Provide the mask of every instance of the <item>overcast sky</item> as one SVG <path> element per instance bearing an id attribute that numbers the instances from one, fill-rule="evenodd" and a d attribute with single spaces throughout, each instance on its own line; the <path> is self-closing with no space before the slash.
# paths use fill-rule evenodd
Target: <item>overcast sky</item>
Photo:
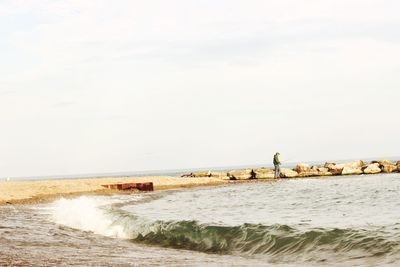
<path id="1" fill-rule="evenodd" d="M 87 1 L 81 0 L 41 1 L 0 0 L 0 177 L 113 172 L 270 163 L 275 152 L 280 151 L 284 161 L 299 161 L 400 156 L 400 128 L 398 116 L 400 111 L 400 1 L 376 0 L 306 0 L 256 0 L 244 1 L 232 0 Z"/>

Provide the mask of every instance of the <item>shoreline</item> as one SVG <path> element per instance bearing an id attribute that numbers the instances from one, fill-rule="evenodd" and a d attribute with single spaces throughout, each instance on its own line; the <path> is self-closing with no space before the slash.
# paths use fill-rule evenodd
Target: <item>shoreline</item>
<path id="1" fill-rule="evenodd" d="M 66 179 L 19 181 L 0 181 L 0 205 L 15 204 L 37 204 L 51 201 L 61 197 L 73 197 L 85 195 L 105 195 L 138 193 L 138 190 L 125 190 L 107 189 L 101 185 L 127 183 L 139 183 L 152 182 L 155 190 L 166 190 L 204 186 L 213 186 L 230 184 L 235 183 L 258 182 L 271 182 L 281 180 L 274 178 L 273 169 L 267 168 L 256 168 L 252 169 L 238 170 L 227 172 L 202 171 L 188 174 L 181 177 L 173 176 L 152 176 L 134 177 L 136 176 L 78 178 Z M 307 164 L 299 164 L 294 168 L 282 168 L 280 177 L 287 179 L 316 178 L 318 179 L 335 176 L 336 177 L 352 175 L 368 175 L 400 172 L 400 161 L 393 163 L 387 160 L 373 161 L 367 164 L 360 160 L 356 161 L 339 164 L 333 163 L 325 163 L 324 167 L 316 166 L 311 166 Z"/>
<path id="2" fill-rule="evenodd" d="M 230 182 L 219 179 L 207 177 L 199 179 L 193 178 L 186 178 L 167 176 L 151 176 L 149 177 L 123 177 L 101 178 L 80 178 L 56 180 L 13 181 L 0 181 L 0 206 L 4 205 L 23 204 L 36 204 L 49 202 L 58 198 L 65 197 L 75 197 L 85 195 L 107 195 L 140 193 L 136 190 L 124 190 L 107 189 L 101 186 L 104 184 L 129 183 L 134 183 L 153 182 L 155 191 L 162 190 L 167 190 L 183 188 L 188 188 L 202 186 L 214 186 L 227 184 Z"/>

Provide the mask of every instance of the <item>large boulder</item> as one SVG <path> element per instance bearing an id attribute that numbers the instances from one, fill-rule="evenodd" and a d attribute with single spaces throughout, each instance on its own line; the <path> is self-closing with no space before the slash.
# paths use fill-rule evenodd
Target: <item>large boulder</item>
<path id="1" fill-rule="evenodd" d="M 390 161 L 385 159 L 381 160 L 377 160 L 370 162 L 373 163 L 378 163 L 380 166 L 381 167 L 384 165 L 392 165 L 394 164 Z"/>
<path id="2" fill-rule="evenodd" d="M 273 179 L 275 178 L 274 171 L 273 169 L 263 168 L 256 168 L 258 169 L 253 169 L 253 171 L 255 174 L 255 178 L 258 179 Z"/>
<path id="3" fill-rule="evenodd" d="M 362 174 L 363 172 L 361 167 L 354 168 L 350 166 L 348 166 L 346 165 L 342 170 L 342 175 L 355 175 Z"/>
<path id="4" fill-rule="evenodd" d="M 292 178 L 299 177 L 298 173 L 295 171 L 291 169 L 287 168 L 282 168 L 281 171 L 281 177 L 284 178 Z"/>
<path id="5" fill-rule="evenodd" d="M 305 177 L 318 176 L 319 174 L 318 175 L 318 170 L 314 169 L 310 169 L 309 171 L 303 172 L 298 173 L 299 177 Z"/>
<path id="6" fill-rule="evenodd" d="M 384 164 L 386 165 L 382 165 L 381 168 L 384 173 L 391 173 L 397 171 L 397 167 L 396 165 L 388 164 Z"/>
<path id="7" fill-rule="evenodd" d="M 381 171 L 381 169 L 379 163 L 372 163 L 368 165 L 367 166 L 363 171 L 365 174 L 373 174 L 380 173 Z"/>
<path id="8" fill-rule="evenodd" d="M 253 179 L 255 178 L 255 174 L 253 170 L 251 169 L 247 169 L 245 170 L 235 170 L 228 172 L 228 177 L 233 180 L 242 180 Z"/>
<path id="9" fill-rule="evenodd" d="M 321 168 L 317 168 L 318 174 L 318 176 L 331 176 L 332 174 L 333 173 L 329 172 L 329 169 L 324 167 L 319 167 Z"/>
<path id="10" fill-rule="evenodd" d="M 297 172 L 299 177 L 303 177 L 318 176 L 318 170 L 316 166 L 311 167 L 307 164 L 300 164 L 296 166 L 294 170 Z"/>
<path id="11" fill-rule="evenodd" d="M 345 166 L 344 164 L 327 163 L 323 166 L 326 168 L 328 168 L 328 171 L 333 175 L 341 175 L 343 170 Z"/>
<path id="12" fill-rule="evenodd" d="M 328 168 L 329 169 L 336 165 L 336 163 L 328 162 L 327 161 L 324 165 L 324 168 Z"/>
<path id="13" fill-rule="evenodd" d="M 357 161 L 349 162 L 345 163 L 344 165 L 347 167 L 355 169 L 358 168 L 362 168 L 364 166 L 364 162 L 361 160 L 355 160 Z"/>
<path id="14" fill-rule="evenodd" d="M 396 163 L 397 164 L 393 164 L 391 161 L 383 159 L 384 160 L 377 160 L 370 162 L 374 164 L 379 164 L 379 166 L 382 171 L 382 172 L 389 173 L 393 172 L 398 170 L 398 166 L 400 166 Z"/>
<path id="15" fill-rule="evenodd" d="M 295 171 L 297 171 L 299 173 L 303 172 L 307 172 L 311 170 L 311 169 L 310 165 L 306 164 L 299 164 L 295 167 Z"/>

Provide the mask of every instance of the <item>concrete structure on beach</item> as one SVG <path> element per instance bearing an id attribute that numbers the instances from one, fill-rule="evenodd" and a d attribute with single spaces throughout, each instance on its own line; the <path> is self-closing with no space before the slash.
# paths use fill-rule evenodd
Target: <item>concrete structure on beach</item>
<path id="1" fill-rule="evenodd" d="M 280 178 L 294 178 L 313 177 L 322 176 L 345 175 L 352 175 L 371 174 L 400 172 L 400 160 L 395 163 L 388 160 L 376 160 L 366 164 L 362 159 L 345 163 L 335 163 L 327 162 L 322 166 L 316 166 L 318 165 L 311 166 L 308 164 L 299 164 L 294 168 L 282 168 Z M 219 178 L 225 180 L 238 180 L 261 179 L 274 179 L 274 169 L 270 168 L 250 168 L 242 170 L 234 170 L 226 172 L 201 171 L 183 175 L 185 177 L 210 177 Z"/>

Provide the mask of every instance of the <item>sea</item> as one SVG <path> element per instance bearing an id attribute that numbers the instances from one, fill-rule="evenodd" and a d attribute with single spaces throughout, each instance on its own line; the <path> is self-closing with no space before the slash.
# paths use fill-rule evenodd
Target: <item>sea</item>
<path id="1" fill-rule="evenodd" d="M 218 186 L 158 191 L 127 195 L 97 196 L 83 196 L 72 198 L 60 198 L 50 203 L 30 205 L 8 205 L 0 207 L 0 266 L 300 266 L 400 266 L 400 173 L 389 174 L 293 179 L 280 179 L 276 181 L 234 183 Z"/>

